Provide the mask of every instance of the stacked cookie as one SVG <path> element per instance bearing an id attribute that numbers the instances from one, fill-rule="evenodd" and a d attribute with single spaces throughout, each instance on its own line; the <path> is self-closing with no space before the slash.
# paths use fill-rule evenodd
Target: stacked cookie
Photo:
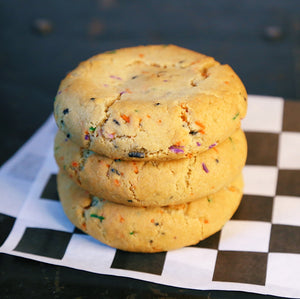
<path id="1" fill-rule="evenodd" d="M 60 169 L 58 176 L 58 191 L 65 212 L 74 225 L 104 243 L 126 251 L 147 252 L 165 251 L 194 244 L 218 231 L 231 217 L 239 205 L 242 196 L 243 182 L 241 173 L 246 160 L 247 146 L 245 136 L 240 127 L 240 120 L 245 116 L 247 108 L 247 94 L 242 82 L 228 65 L 222 65 L 210 57 L 172 45 L 144 46 L 116 50 L 98 55 L 82 63 L 61 82 L 54 106 L 54 114 L 59 130 L 55 142 L 55 157 Z"/>

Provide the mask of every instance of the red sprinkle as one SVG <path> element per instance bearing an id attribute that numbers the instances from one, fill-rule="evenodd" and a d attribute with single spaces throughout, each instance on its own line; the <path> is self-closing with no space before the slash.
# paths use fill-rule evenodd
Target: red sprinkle
<path id="1" fill-rule="evenodd" d="M 126 123 L 129 123 L 130 121 L 130 117 L 129 117 L 124 114 L 122 114 L 121 117 Z"/>

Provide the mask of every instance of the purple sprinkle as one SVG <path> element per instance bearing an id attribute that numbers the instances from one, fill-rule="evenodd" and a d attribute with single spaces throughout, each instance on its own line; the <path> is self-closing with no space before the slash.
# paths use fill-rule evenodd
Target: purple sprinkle
<path id="1" fill-rule="evenodd" d="M 90 138 L 88 134 L 85 135 L 85 140 L 89 140 Z"/>
<path id="2" fill-rule="evenodd" d="M 209 147 L 209 149 L 210 149 L 217 145 L 215 142 L 213 145 L 212 143 Z"/>
<path id="3" fill-rule="evenodd" d="M 163 82 L 168 82 L 168 80 L 163 80 Z"/>
<path id="4" fill-rule="evenodd" d="M 208 173 L 209 171 L 206 165 L 204 164 L 206 163 L 202 163 L 202 167 L 205 172 Z"/>
<path id="5" fill-rule="evenodd" d="M 123 91 L 119 93 L 121 94 L 119 95 L 121 95 L 125 93 L 127 93 L 127 91 Z"/>
<path id="6" fill-rule="evenodd" d="M 107 84 L 103 84 L 104 87 L 109 87 L 109 85 Z"/>
<path id="7" fill-rule="evenodd" d="M 184 153 L 184 149 L 183 151 L 184 146 L 172 146 L 168 148 L 170 149 L 169 150 L 177 154 L 178 153 Z"/>
<path id="8" fill-rule="evenodd" d="M 114 75 L 111 75 L 110 78 L 120 80 L 122 80 L 122 78 Z"/>
<path id="9" fill-rule="evenodd" d="M 197 146 L 201 146 L 201 143 L 197 142 L 196 141 Z"/>
<path id="10" fill-rule="evenodd" d="M 62 91 L 58 91 L 58 95 L 62 93 Z"/>

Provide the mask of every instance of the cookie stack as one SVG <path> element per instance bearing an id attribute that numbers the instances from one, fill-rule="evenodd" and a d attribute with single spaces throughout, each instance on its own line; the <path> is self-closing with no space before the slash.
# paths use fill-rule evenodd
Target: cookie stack
<path id="1" fill-rule="evenodd" d="M 242 197 L 243 182 L 241 173 L 246 161 L 247 147 L 245 136 L 240 127 L 240 120 L 245 116 L 247 108 L 247 94 L 242 82 L 228 65 L 222 65 L 212 58 L 193 51 L 170 45 L 136 47 L 116 50 L 97 55 L 82 63 L 61 82 L 54 104 L 54 114 L 59 129 L 55 141 L 55 157 L 60 169 L 58 176 L 58 191 L 65 213 L 75 226 L 104 243 L 122 250 L 140 252 L 156 252 L 170 250 L 194 244 L 220 230 L 236 210 Z"/>

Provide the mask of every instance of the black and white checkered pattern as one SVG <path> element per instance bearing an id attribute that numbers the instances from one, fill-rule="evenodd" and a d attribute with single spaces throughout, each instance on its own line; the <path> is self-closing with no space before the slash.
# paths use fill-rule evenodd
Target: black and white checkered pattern
<path id="1" fill-rule="evenodd" d="M 104 245 L 78 230 L 67 219 L 59 202 L 56 190 L 56 177 L 57 169 L 49 143 L 45 145 L 46 155 L 36 153 L 39 159 L 34 168 L 24 180 L 19 192 L 10 187 L 8 178 L 21 183 L 25 173 L 20 163 L 10 162 L 2 171 L 0 178 L 1 193 L 4 187 L 14 194 L 15 203 L 10 207 L 6 206 L 8 199 L 1 201 L 0 212 L 0 251 L 50 263 L 72 267 L 98 273 L 130 277 L 186 288 L 201 289 L 238 290 L 292 297 L 300 297 L 299 279 L 300 275 L 300 123 L 298 119 L 300 111 L 300 103 L 288 101 L 278 98 L 250 96 L 248 114 L 242 125 L 248 140 L 248 160 L 244 169 L 245 187 L 243 200 L 237 212 L 221 231 L 196 245 L 164 253 L 147 254 L 123 252 Z M 50 120 L 43 130 L 53 137 L 55 133 L 55 124 Z M 35 145 L 43 134 L 39 132 L 33 139 Z M 20 162 L 25 159 L 26 155 L 14 159 Z M 8 177 L 12 173 L 17 175 Z M 23 195 L 22 201 L 18 198 Z"/>

